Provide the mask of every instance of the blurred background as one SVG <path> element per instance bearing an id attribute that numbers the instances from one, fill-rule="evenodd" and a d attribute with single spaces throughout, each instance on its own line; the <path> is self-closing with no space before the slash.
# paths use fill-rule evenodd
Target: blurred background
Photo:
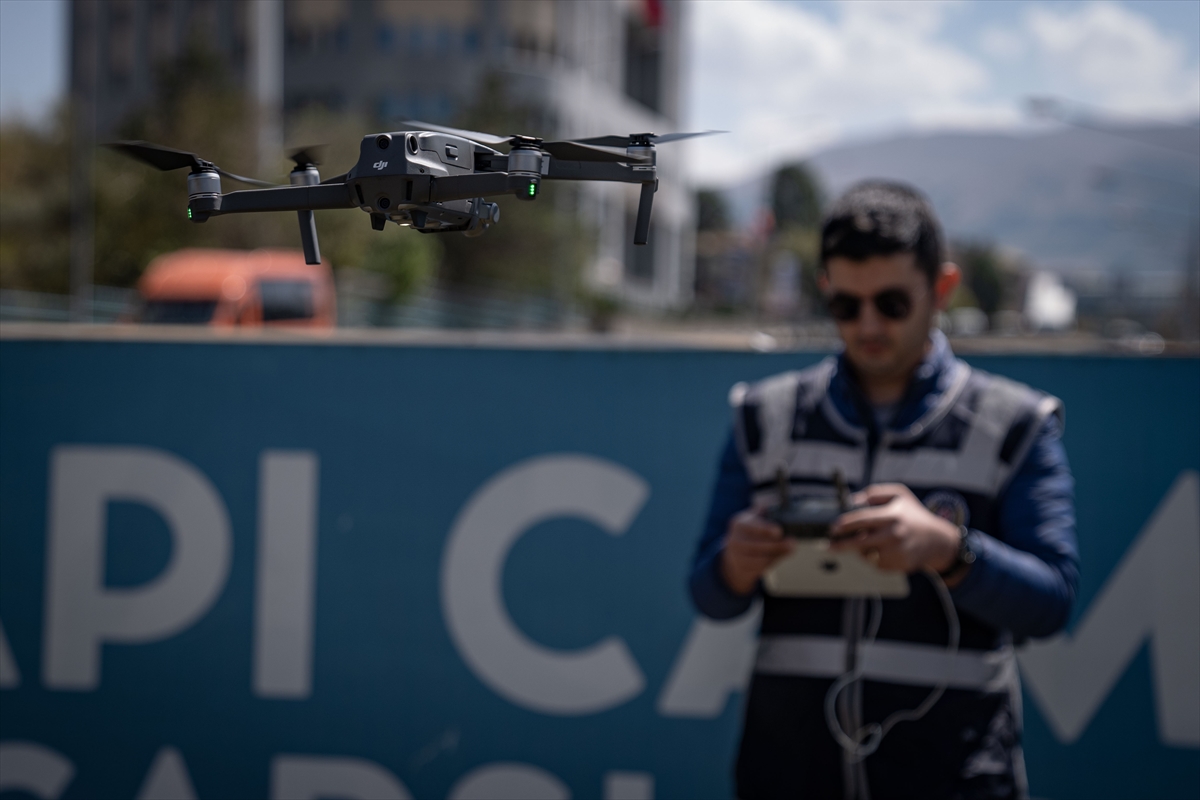
<path id="1" fill-rule="evenodd" d="M 1020 337 L 1043 348 L 1112 348 L 1152 354 L 1200 338 L 1200 5 L 1190 2 L 852 3 L 496 0 L 423 3 L 382 0 L 96 0 L 5 0 L 0 5 L 0 312 L 4 319 L 102 321 L 137 317 L 136 281 L 156 257 L 193 247 L 298 247 L 290 214 L 231 217 L 200 226 L 186 222 L 184 182 L 95 147 L 115 139 L 145 139 L 199 153 L 235 172 L 282 181 L 288 147 L 326 143 L 323 171 L 331 175 L 354 163 L 359 137 L 414 118 L 480 130 L 566 137 L 641 131 L 728 129 L 726 135 L 660 148 L 660 190 L 648 247 L 629 245 L 637 196 L 628 186 L 562 183 L 528 206 L 502 200 L 504 222 L 479 240 L 390 229 L 376 236 L 362 216 L 347 212 L 318 212 L 318 228 L 336 283 L 338 325 L 665 333 L 781 348 L 827 343 L 832 335 L 814 291 L 816 231 L 825 204 L 859 178 L 890 177 L 912 182 L 930 196 L 967 278 L 941 325 L 956 338 Z"/>

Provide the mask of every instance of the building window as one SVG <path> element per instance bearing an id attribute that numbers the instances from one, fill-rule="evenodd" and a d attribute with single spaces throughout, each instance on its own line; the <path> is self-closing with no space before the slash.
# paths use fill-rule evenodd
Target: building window
<path id="1" fill-rule="evenodd" d="M 387 53 L 393 52 L 396 41 L 396 35 L 395 31 L 391 25 L 384 23 L 379 26 L 376 31 L 376 41 L 377 47 L 380 52 Z"/>
<path id="2" fill-rule="evenodd" d="M 475 55 L 480 50 L 480 33 L 478 29 L 472 27 L 467 29 L 463 36 L 463 49 L 466 55 Z"/>
<path id="3" fill-rule="evenodd" d="M 453 47 L 453 31 L 447 26 L 443 25 L 438 29 L 437 38 L 437 50 L 439 54 L 445 56 L 450 54 Z"/>
<path id="4" fill-rule="evenodd" d="M 661 28 L 657 25 L 652 25 L 631 16 L 626 23 L 625 50 L 625 92 L 630 98 L 656 112 L 661 111 L 660 99 L 661 65 Z"/>
<path id="5" fill-rule="evenodd" d="M 108 76 L 110 84 L 117 87 L 124 86 L 132 76 L 134 68 L 134 58 L 136 50 L 132 0 L 119 0 L 108 5 Z"/>

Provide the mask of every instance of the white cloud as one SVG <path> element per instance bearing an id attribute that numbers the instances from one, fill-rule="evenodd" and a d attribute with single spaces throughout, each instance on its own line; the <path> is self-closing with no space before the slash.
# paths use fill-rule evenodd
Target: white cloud
<path id="1" fill-rule="evenodd" d="M 998 26 L 992 26 L 985 29 L 980 36 L 979 42 L 980 48 L 986 54 L 999 59 L 1010 61 L 1025 55 L 1028 49 L 1028 37 L 1008 27 Z"/>
<path id="2" fill-rule="evenodd" d="M 1135 11 L 1136 6 L 1121 6 L 1106 1 L 1073 8 L 1061 9 L 1035 7 L 1026 12 L 1025 25 L 1050 75 L 1051 89 L 1078 99 L 1094 102 L 1110 110 L 1135 114 L 1183 116 L 1200 113 L 1200 72 L 1195 64 L 1189 64 L 1186 46 L 1180 38 L 1159 30 L 1151 20 Z"/>
<path id="3" fill-rule="evenodd" d="M 1014 130 L 1034 125 L 1022 111 L 1026 96 L 1051 95 L 1091 103 L 1113 111 L 1154 117 L 1177 118 L 1200 113 L 1200 71 L 1184 37 L 1196 33 L 1165 29 L 1131 3 L 1096 2 L 1050 6 L 983 4 L 984 8 L 939 2 L 844 2 L 825 14 L 798 3 L 743 0 L 686 4 L 692 19 L 691 121 L 696 127 L 730 129 L 735 135 L 699 140 L 689 146 L 694 180 L 721 184 L 751 177 L 787 158 L 804 157 L 820 148 L 852 138 L 934 128 Z"/>
<path id="4" fill-rule="evenodd" d="M 734 3 L 699 3 L 692 6 L 695 24 L 696 107 L 693 114 L 701 126 L 733 129 L 736 137 L 720 137 L 696 143 L 694 164 L 705 164 L 704 180 L 731 180 L 744 176 L 747 169 L 790 155 L 801 154 L 851 133 L 902 123 L 921 126 L 938 123 L 944 118 L 957 122 L 995 119 L 1004 112 L 993 105 L 972 106 L 971 98 L 987 87 L 990 78 L 980 62 L 939 38 L 948 4 L 851 2 L 840 7 L 835 21 L 797 6 L 753 0 Z"/>

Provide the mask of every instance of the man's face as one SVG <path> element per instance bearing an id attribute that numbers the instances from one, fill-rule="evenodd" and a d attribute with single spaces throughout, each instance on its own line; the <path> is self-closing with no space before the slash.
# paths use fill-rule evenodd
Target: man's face
<path id="1" fill-rule="evenodd" d="M 849 360 L 864 377 L 886 379 L 905 378 L 924 356 L 931 327 L 943 294 L 948 294 L 940 279 L 935 287 L 917 265 L 914 253 L 898 253 L 885 256 L 873 256 L 861 262 L 841 257 L 829 258 L 821 284 L 827 298 L 840 294 L 859 299 L 858 314 L 854 319 L 835 320 Z M 874 300 L 880 293 L 893 293 L 885 297 L 894 300 L 908 299 L 909 311 L 903 318 L 895 319 L 881 313 Z"/>

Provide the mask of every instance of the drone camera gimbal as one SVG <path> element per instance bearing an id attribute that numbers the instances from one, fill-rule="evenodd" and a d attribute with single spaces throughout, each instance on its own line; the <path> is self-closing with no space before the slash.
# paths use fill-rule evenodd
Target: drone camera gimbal
<path id="1" fill-rule="evenodd" d="M 198 223 L 224 214 L 273 211 L 297 211 L 306 263 L 321 263 L 313 211 L 358 207 L 369 214 L 374 230 L 382 230 L 388 221 L 426 233 L 458 232 L 477 237 L 499 221 L 499 207 L 485 196 L 513 195 L 524 202 L 536 200 L 543 180 L 607 181 L 641 185 L 633 244 L 647 244 L 653 197 L 658 185 L 655 145 L 719 132 L 656 134 L 648 133 L 551 142 L 523 135 L 500 136 L 411 121 L 412 130 L 374 134 L 362 137 L 358 161 L 349 172 L 321 181 L 317 148 L 308 147 L 289 154 L 295 164 L 287 185 L 277 185 L 229 173 L 191 153 L 142 142 L 116 142 L 110 147 L 165 171 L 188 167 L 188 217 Z M 221 176 L 264 188 L 222 192 Z M 510 145 L 508 154 L 495 150 L 491 145 Z"/>

